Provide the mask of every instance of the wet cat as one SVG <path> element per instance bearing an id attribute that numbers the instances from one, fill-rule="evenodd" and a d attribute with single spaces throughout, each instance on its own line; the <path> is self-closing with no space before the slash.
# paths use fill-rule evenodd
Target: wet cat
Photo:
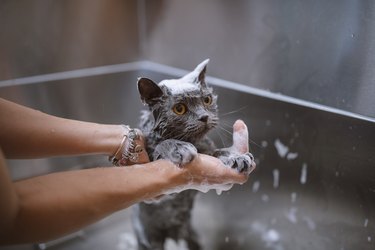
<path id="1" fill-rule="evenodd" d="M 236 169 L 240 172 L 248 171 L 253 164 L 253 156 L 249 153 L 238 155 L 226 149 L 216 149 L 215 144 L 205 135 L 218 124 L 217 97 L 205 81 L 206 66 L 209 60 L 207 59 L 197 66 L 195 70 L 179 79 L 164 80 L 157 84 L 148 78 L 139 78 L 138 83 L 138 88 L 142 101 L 150 108 L 142 113 L 140 127 L 146 137 L 147 145 L 147 151 L 151 160 L 168 159 L 180 167 L 189 162 L 196 156 L 197 152 L 216 156 L 226 165 Z M 136 205 L 136 212 L 133 220 L 139 249 L 164 249 L 165 239 L 170 238 L 176 240 L 184 240 L 190 250 L 196 250 L 201 249 L 196 235 L 191 224 L 191 216 L 196 190 L 187 190 L 180 193 L 169 195 L 160 201 L 152 203 L 143 202 Z"/>

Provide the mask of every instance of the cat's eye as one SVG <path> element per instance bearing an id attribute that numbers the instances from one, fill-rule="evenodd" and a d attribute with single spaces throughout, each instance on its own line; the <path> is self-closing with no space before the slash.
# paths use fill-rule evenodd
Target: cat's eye
<path id="1" fill-rule="evenodd" d="M 204 104 L 206 105 L 210 105 L 212 102 L 212 97 L 210 96 L 205 96 L 203 99 Z"/>
<path id="2" fill-rule="evenodd" d="M 181 103 L 177 103 L 179 104 L 174 105 L 173 110 L 174 113 L 178 115 L 182 115 L 186 113 L 187 109 L 186 105 Z"/>

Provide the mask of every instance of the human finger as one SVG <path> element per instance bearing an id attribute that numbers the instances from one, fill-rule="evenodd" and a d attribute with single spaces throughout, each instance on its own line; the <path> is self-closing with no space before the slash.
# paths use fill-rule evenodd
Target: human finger
<path id="1" fill-rule="evenodd" d="M 234 123 L 233 128 L 233 144 L 232 148 L 234 152 L 242 154 L 246 153 L 249 151 L 248 140 L 248 130 L 246 125 L 242 120 L 238 120 Z"/>

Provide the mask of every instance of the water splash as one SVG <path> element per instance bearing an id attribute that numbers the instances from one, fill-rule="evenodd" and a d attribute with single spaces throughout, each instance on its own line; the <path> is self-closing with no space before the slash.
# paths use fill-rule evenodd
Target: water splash
<path id="1" fill-rule="evenodd" d="M 259 190 L 260 186 L 260 181 L 255 181 L 252 186 L 252 192 L 255 193 Z"/>
<path id="2" fill-rule="evenodd" d="M 283 250 L 284 248 L 281 244 L 280 239 L 281 241 L 281 235 L 277 230 L 272 228 L 268 228 L 267 225 L 259 222 L 253 222 L 251 225 L 251 230 L 255 233 L 259 234 L 261 239 L 265 243 L 265 247 L 271 249 Z"/>
<path id="3" fill-rule="evenodd" d="M 279 186 L 279 179 L 280 173 L 278 169 L 274 169 L 273 172 L 273 186 L 274 188 L 278 188 Z"/>
<path id="4" fill-rule="evenodd" d="M 136 250 L 138 249 L 137 242 L 135 235 L 131 233 L 125 232 L 126 233 L 121 233 L 118 237 L 117 249 L 120 250 Z"/>
<path id="5" fill-rule="evenodd" d="M 264 140 L 264 141 L 261 142 L 261 146 L 264 148 L 266 148 L 268 146 L 268 142 Z"/>
<path id="6" fill-rule="evenodd" d="M 185 240 L 181 240 L 175 241 L 171 239 L 167 238 L 165 244 L 165 249 L 168 250 L 189 250 L 187 243 Z"/>
<path id="7" fill-rule="evenodd" d="M 308 216 L 304 216 L 303 219 L 307 224 L 308 228 L 312 231 L 314 231 L 316 229 L 316 225 L 314 221 L 309 217 Z"/>
<path id="8" fill-rule="evenodd" d="M 296 192 L 292 192 L 291 195 L 291 202 L 294 203 L 296 202 L 297 197 L 297 193 Z"/>
<path id="9" fill-rule="evenodd" d="M 289 148 L 285 145 L 278 139 L 276 139 L 274 143 L 274 147 L 275 146 L 278 153 L 281 158 L 284 158 L 288 152 L 289 150 Z"/>
<path id="10" fill-rule="evenodd" d="M 296 152 L 291 152 L 289 151 L 289 147 L 282 143 L 280 139 L 276 139 L 274 143 L 274 145 L 278 153 L 281 158 L 286 158 L 288 160 L 293 160 L 297 158 L 298 157 L 298 153 Z"/>
<path id="11" fill-rule="evenodd" d="M 367 227 L 368 225 L 368 223 L 369 221 L 367 217 L 364 222 L 364 227 Z"/>
<path id="12" fill-rule="evenodd" d="M 261 200 L 264 202 L 268 202 L 270 199 L 268 195 L 267 194 L 263 194 L 261 197 Z"/>
<path id="13" fill-rule="evenodd" d="M 180 187 L 179 187 L 167 190 L 160 196 L 155 198 L 144 200 L 144 202 L 149 204 L 154 203 L 159 203 L 166 200 L 173 198 L 176 194 L 189 189 L 195 190 L 199 191 L 203 193 L 206 193 L 211 190 L 216 190 L 216 192 L 219 196 L 223 191 L 227 191 L 232 188 L 234 184 L 230 183 L 225 184 L 210 184 L 206 182 L 202 182 L 201 184 L 196 184 L 192 182 L 188 184 Z"/>
<path id="14" fill-rule="evenodd" d="M 286 216 L 288 220 L 294 224 L 296 224 L 298 222 L 297 215 L 298 208 L 294 207 L 291 207 L 288 212 L 287 212 L 285 216 Z"/>
<path id="15" fill-rule="evenodd" d="M 286 157 L 288 161 L 289 160 L 293 160 L 297 158 L 298 157 L 298 153 L 296 152 L 289 152 Z"/>
<path id="16" fill-rule="evenodd" d="M 307 164 L 305 163 L 303 163 L 301 172 L 300 181 L 301 184 L 305 184 L 307 181 Z"/>

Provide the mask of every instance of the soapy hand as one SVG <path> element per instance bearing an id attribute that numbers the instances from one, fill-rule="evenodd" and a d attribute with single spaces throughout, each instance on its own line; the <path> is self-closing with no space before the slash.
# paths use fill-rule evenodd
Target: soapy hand
<path id="1" fill-rule="evenodd" d="M 247 127 L 243 121 L 238 120 L 234 123 L 233 130 L 233 145 L 229 148 L 217 150 L 218 158 L 202 154 L 200 154 L 190 163 L 185 166 L 183 170 L 187 172 L 187 176 L 191 179 L 193 183 L 198 184 L 204 183 L 209 185 L 243 183 L 247 181 L 249 175 L 256 167 L 253 156 L 247 151 L 249 150 L 248 143 L 248 132 Z"/>

